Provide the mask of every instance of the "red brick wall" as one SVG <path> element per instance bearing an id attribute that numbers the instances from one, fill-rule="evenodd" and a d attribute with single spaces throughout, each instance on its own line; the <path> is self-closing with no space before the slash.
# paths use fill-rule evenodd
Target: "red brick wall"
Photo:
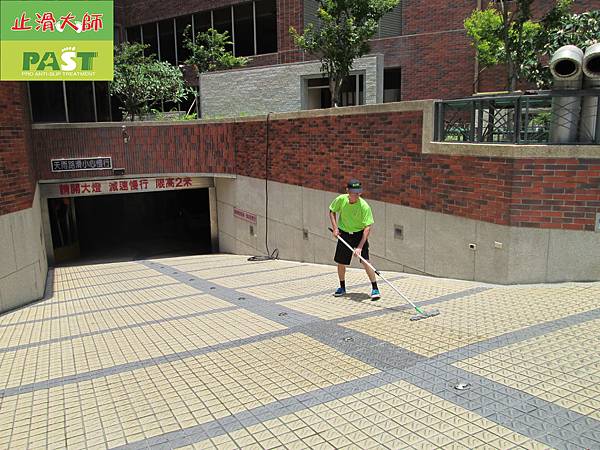
<path id="1" fill-rule="evenodd" d="M 557 228 L 594 231 L 595 214 L 600 211 L 600 159 L 584 159 L 567 158 L 563 159 L 532 159 L 514 160 L 514 166 L 511 211 L 511 221 L 513 225 L 542 228 Z"/>
<path id="2" fill-rule="evenodd" d="M 401 95 L 402 100 L 435 99 L 445 99 L 469 96 L 473 93 L 474 67 L 474 50 L 471 46 L 464 31 L 452 31 L 433 34 L 426 34 L 376 40 L 372 42 L 371 47 L 373 53 L 384 53 L 384 67 L 402 67 Z"/>
<path id="3" fill-rule="evenodd" d="M 600 212 L 600 159 L 545 159 L 541 160 L 431 155 L 421 155 L 421 114 L 416 112 L 327 117 L 273 121 L 269 131 L 270 153 L 269 178 L 279 182 L 332 191 L 342 191 L 346 180 L 351 177 L 363 179 L 367 198 L 499 224 L 526 227 L 584 230 L 593 231 L 596 212 Z M 265 178 L 265 124 L 253 122 L 236 127 L 237 174 Z"/>
<path id="4" fill-rule="evenodd" d="M 422 116 L 420 112 L 384 113 L 321 117 L 269 121 L 269 179 L 284 183 L 331 191 L 342 191 L 347 178 L 358 177 L 363 181 L 367 198 L 504 225 L 545 228 L 593 230 L 595 213 L 600 211 L 600 159 L 523 159 L 430 155 L 421 153 Z M 74 156 L 113 156 L 114 167 L 124 167 L 127 174 L 176 173 L 231 173 L 265 179 L 266 125 L 264 121 L 250 121 L 231 124 L 196 124 L 172 126 L 128 126 L 127 131 L 131 138 L 126 150 L 120 127 L 106 128 L 41 129 L 33 131 L 40 179 L 107 176 L 106 172 L 75 172 L 57 175 L 50 172 L 50 158 Z"/>
<path id="5" fill-rule="evenodd" d="M 31 151 L 29 111 L 25 83 L 11 82 L 0 82 L 0 215 L 14 212 L 31 207 L 35 190 L 35 171 Z"/>
<path id="6" fill-rule="evenodd" d="M 443 0 L 402 0 L 403 28 L 403 34 L 408 35 L 424 33 L 439 33 L 440 31 L 455 30 L 464 30 L 463 21 L 477 6 L 477 0 L 457 0 L 453 1 Z"/>
<path id="7" fill-rule="evenodd" d="M 111 171 L 95 171 L 56 173 L 51 172 L 51 159 L 102 156 L 112 156 L 114 168 L 125 168 L 127 174 L 182 173 L 234 173 L 233 132 L 233 124 L 153 126 L 130 126 L 126 124 L 125 132 L 129 137 L 129 142 L 125 145 L 122 127 L 39 129 L 33 130 L 33 143 L 36 150 L 37 163 L 39 170 L 39 179 L 63 179 L 85 177 L 102 177 L 113 176 Z"/>
<path id="8" fill-rule="evenodd" d="M 506 225 L 510 223 L 510 204 L 512 161 L 486 158 L 468 158 L 425 155 L 421 153 L 422 114 L 418 112 L 325 117 L 273 121 L 269 131 L 270 153 L 269 178 L 275 181 L 330 191 L 342 191 L 348 178 L 357 177 L 363 181 L 365 197 L 377 200 L 466 217 Z M 236 130 L 238 174 L 264 179 L 265 147 L 264 139 L 265 131 L 264 124 L 248 123 Z"/>

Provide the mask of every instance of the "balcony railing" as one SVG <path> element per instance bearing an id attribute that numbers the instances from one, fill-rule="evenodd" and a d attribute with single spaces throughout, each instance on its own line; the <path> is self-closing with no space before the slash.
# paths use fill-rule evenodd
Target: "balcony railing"
<path id="1" fill-rule="evenodd" d="M 600 89 L 571 91 L 545 91 L 534 94 L 484 96 L 436 102 L 435 119 L 435 141 L 440 142 L 500 144 L 559 144 L 596 145 L 600 144 Z M 565 137 L 571 129 L 570 137 Z"/>

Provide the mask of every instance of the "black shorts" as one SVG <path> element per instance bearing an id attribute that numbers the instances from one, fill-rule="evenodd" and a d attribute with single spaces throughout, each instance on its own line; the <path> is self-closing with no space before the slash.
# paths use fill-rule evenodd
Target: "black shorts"
<path id="1" fill-rule="evenodd" d="M 334 261 L 339 264 L 348 265 L 350 264 L 353 256 L 353 252 L 339 240 L 338 241 Z M 355 232 L 351 234 L 344 231 L 340 230 L 340 235 L 352 248 L 356 248 L 359 244 L 363 235 L 363 231 Z M 362 249 L 361 256 L 368 261 L 369 258 L 369 245 L 367 240 Z"/>

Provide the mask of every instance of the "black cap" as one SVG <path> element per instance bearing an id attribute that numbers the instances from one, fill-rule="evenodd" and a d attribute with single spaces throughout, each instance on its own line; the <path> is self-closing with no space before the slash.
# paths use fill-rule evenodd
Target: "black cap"
<path id="1" fill-rule="evenodd" d="M 361 193 L 362 191 L 362 186 L 360 182 L 356 179 L 352 179 L 348 181 L 347 187 L 349 192 L 357 193 Z"/>

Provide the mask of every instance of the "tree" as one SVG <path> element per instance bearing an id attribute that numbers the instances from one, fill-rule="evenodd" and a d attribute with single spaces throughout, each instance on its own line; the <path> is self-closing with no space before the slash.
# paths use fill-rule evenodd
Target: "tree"
<path id="1" fill-rule="evenodd" d="M 148 113 L 152 107 L 163 102 L 179 102 L 189 97 L 193 90 L 185 86 L 181 71 L 167 62 L 158 61 L 154 55 L 145 56 L 144 51 L 150 46 L 137 43 L 125 42 L 115 48 L 114 81 L 109 83 L 109 90 L 110 94 L 119 98 L 123 105 L 121 109 L 124 113 L 124 120 L 128 118 L 132 121 L 138 116 Z"/>
<path id="2" fill-rule="evenodd" d="M 318 29 L 311 23 L 306 28 L 303 34 L 299 34 L 292 26 L 289 30 L 297 46 L 310 53 L 320 55 L 321 71 L 329 77 L 329 87 L 333 106 L 338 106 L 343 80 L 348 76 L 354 60 L 363 56 L 369 51 L 368 41 L 376 32 L 379 21 L 383 15 L 390 11 L 397 5 L 399 0 L 318 0 L 319 4 L 318 15 L 320 22 Z"/>
<path id="3" fill-rule="evenodd" d="M 531 5 L 534 0 L 516 0 L 515 5 L 510 5 L 504 0 L 500 0 L 497 4 L 490 4 L 486 10 L 475 10 L 464 22 L 465 29 L 472 40 L 477 52 L 477 57 L 480 64 L 480 73 L 491 65 L 505 64 L 507 71 L 507 88 L 514 92 L 518 80 L 522 79 L 521 64 L 523 60 L 535 56 L 528 53 L 524 42 L 535 40 L 541 27 L 531 21 Z"/>
<path id="4" fill-rule="evenodd" d="M 600 9 L 579 14 L 570 14 L 567 9 L 563 14 L 559 9 L 558 14 L 548 15 L 542 23 L 543 30 L 537 42 L 527 43 L 527 45 L 533 45 L 537 49 L 542 49 L 537 53 L 549 57 L 561 47 L 567 45 L 574 45 L 585 51 L 586 48 L 600 41 Z M 534 61 L 524 65 L 524 76 L 541 88 L 548 88 L 551 84 L 551 75 L 549 70 L 543 66 L 542 62 L 539 57 Z"/>
<path id="5" fill-rule="evenodd" d="M 245 66 L 249 60 L 244 57 L 235 57 L 230 51 L 226 50 L 226 45 L 232 44 L 227 31 L 220 33 L 216 30 L 211 28 L 205 32 L 196 34 L 195 40 L 190 39 L 191 29 L 188 25 L 184 32 L 184 45 L 190 52 L 190 56 L 184 63 L 194 65 L 197 69 L 198 73 L 208 72 Z"/>
<path id="6" fill-rule="evenodd" d="M 499 64 L 505 64 L 507 71 L 507 88 L 514 91 L 518 80 L 524 80 L 534 83 L 539 88 L 548 88 L 551 82 L 551 75 L 546 65 L 552 54 L 563 45 L 572 44 L 584 49 L 600 39 L 600 9 L 580 14 L 573 14 L 569 11 L 574 0 L 558 0 L 548 13 L 539 21 L 532 21 L 530 7 L 533 0 L 517 0 L 515 5 L 509 6 L 502 0 L 498 3 L 490 4 L 486 10 L 475 10 L 465 21 L 465 29 L 472 40 L 477 52 L 477 58 L 480 65 L 480 73 L 488 67 Z"/>

